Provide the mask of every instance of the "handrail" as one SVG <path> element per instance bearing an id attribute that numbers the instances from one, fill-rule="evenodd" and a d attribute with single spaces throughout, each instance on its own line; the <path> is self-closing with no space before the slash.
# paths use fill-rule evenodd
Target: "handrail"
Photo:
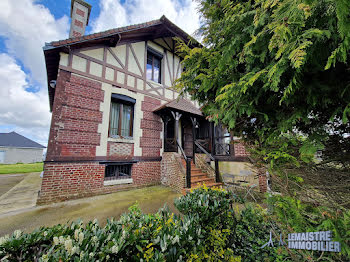
<path id="1" fill-rule="evenodd" d="M 182 154 L 184 159 L 186 160 L 184 161 L 187 161 L 187 157 L 183 149 L 178 140 L 176 140 L 177 147 L 179 148 Z"/>
<path id="2" fill-rule="evenodd" d="M 208 152 L 196 141 L 194 141 L 195 145 L 203 152 L 213 161 L 215 162 L 215 178 L 216 182 L 220 182 L 221 179 L 220 176 L 219 166 L 218 159 L 215 158 Z"/>
<path id="3" fill-rule="evenodd" d="M 203 152 L 213 161 L 215 161 L 215 158 L 208 152 L 196 141 L 194 142 L 199 149 Z"/>
<path id="4" fill-rule="evenodd" d="M 177 147 L 179 148 L 186 162 L 186 186 L 187 188 L 191 188 L 191 158 L 186 156 L 186 155 L 183 149 L 178 140 L 176 140 Z"/>

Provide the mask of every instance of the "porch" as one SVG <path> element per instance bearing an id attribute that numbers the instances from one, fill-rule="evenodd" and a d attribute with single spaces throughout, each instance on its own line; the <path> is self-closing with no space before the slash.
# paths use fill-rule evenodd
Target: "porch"
<path id="1" fill-rule="evenodd" d="M 186 177 L 185 188 L 192 188 L 204 183 L 211 186 L 218 186 L 222 185 L 219 168 L 219 161 L 234 161 L 238 159 L 235 155 L 235 147 L 231 142 L 233 138 L 227 130 L 220 125 L 214 125 L 214 123 L 206 120 L 201 111 L 190 102 L 184 99 L 178 99 L 163 105 L 153 111 L 162 118 L 164 127 L 164 134 L 163 141 L 165 153 L 170 152 L 175 152 L 181 155 L 183 164 L 185 168 Z M 214 169 L 215 173 L 213 178 L 205 172 L 201 172 L 197 165 L 198 157 L 195 155 L 205 155 L 205 161 L 210 167 L 210 162 L 213 162 Z"/>

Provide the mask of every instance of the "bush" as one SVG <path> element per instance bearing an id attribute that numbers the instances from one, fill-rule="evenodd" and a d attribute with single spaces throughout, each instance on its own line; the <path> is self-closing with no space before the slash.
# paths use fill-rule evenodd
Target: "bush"
<path id="1" fill-rule="evenodd" d="M 270 230 L 274 229 L 276 236 L 281 232 L 297 232 L 317 229 L 324 230 L 333 230 L 348 239 L 349 214 L 330 220 L 315 220 L 315 227 L 305 227 L 303 223 L 293 220 L 293 216 L 297 218 L 304 218 L 297 214 L 292 202 L 283 198 L 274 198 L 272 204 L 276 206 L 276 215 L 267 214 L 262 208 L 248 205 L 240 211 L 233 209 L 234 196 L 230 193 L 220 189 L 210 189 L 203 187 L 176 200 L 175 205 L 182 212 L 182 216 L 175 215 L 164 208 L 160 210 L 155 214 L 143 214 L 137 205 L 131 206 L 128 214 L 123 214 L 118 221 L 108 220 L 105 227 L 100 227 L 96 221 L 84 224 L 80 221 L 74 222 L 69 225 L 57 225 L 53 227 L 43 227 L 29 234 L 16 231 L 10 236 L 0 238 L 0 261 L 180 261 L 196 262 L 213 261 L 229 261 L 233 262 L 248 261 L 315 261 L 321 256 L 316 252 L 289 250 L 284 247 L 260 249 L 269 239 Z M 346 261 L 344 254 L 324 254 L 328 261 Z M 312 217 L 308 223 L 313 222 Z M 283 200 L 287 202 L 282 205 Z"/>

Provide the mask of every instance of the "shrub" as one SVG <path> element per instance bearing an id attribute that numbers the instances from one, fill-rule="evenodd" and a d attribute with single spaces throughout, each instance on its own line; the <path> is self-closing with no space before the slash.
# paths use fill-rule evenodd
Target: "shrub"
<path id="1" fill-rule="evenodd" d="M 275 214 L 267 214 L 265 210 L 260 207 L 248 205 L 241 210 L 233 210 L 233 204 L 235 197 L 230 193 L 220 189 L 210 189 L 203 187 L 176 200 L 175 205 L 182 212 L 182 216 L 175 215 L 164 208 L 160 210 L 155 214 L 143 214 L 137 205 L 131 206 L 128 214 L 123 214 L 118 221 L 108 220 L 105 227 L 100 227 L 96 221 L 84 224 L 80 221 L 65 225 L 57 225 L 53 227 L 42 227 L 29 234 L 16 231 L 10 236 L 0 238 L 0 261 L 159 261 L 186 261 L 190 262 L 219 261 L 229 261 L 233 262 L 246 261 L 315 261 L 322 256 L 329 261 L 346 261 L 348 249 L 349 231 L 349 212 L 336 216 L 329 213 L 316 213 L 309 207 L 299 208 L 300 203 L 287 198 L 277 197 L 270 200 L 275 207 Z M 278 237 L 279 232 L 297 232 L 323 230 L 333 230 L 337 233 L 335 241 L 342 240 L 342 254 L 321 254 L 304 250 L 289 250 L 285 247 L 261 248 L 268 240 L 271 228 Z M 300 222 L 299 219 L 306 219 L 306 222 Z"/>

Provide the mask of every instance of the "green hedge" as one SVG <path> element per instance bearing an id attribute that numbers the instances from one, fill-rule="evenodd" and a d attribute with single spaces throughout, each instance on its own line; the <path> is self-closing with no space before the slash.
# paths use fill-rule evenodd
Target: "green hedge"
<path id="1" fill-rule="evenodd" d="M 277 233 L 285 229 L 278 227 L 278 219 L 266 213 L 262 208 L 248 206 L 241 210 L 233 210 L 233 204 L 235 197 L 230 193 L 220 189 L 208 189 L 204 187 L 196 190 L 176 200 L 174 205 L 182 212 L 181 216 L 174 215 L 165 208 L 161 209 L 155 214 L 143 214 L 136 204 L 129 208 L 129 213 L 123 214 L 118 221 L 108 220 L 106 226 L 100 227 L 96 221 L 85 224 L 79 221 L 64 225 L 57 225 L 53 227 L 43 227 L 29 234 L 16 231 L 10 236 L 0 238 L 0 261 L 190 261 L 230 261 L 234 262 L 243 261 L 304 261 L 305 256 L 310 256 L 312 260 L 318 258 L 319 254 L 311 254 L 299 251 L 288 251 L 285 247 L 260 249 L 262 245 L 268 241 L 270 229 L 274 228 Z M 330 261 L 344 258 L 344 256 L 331 254 L 327 256 Z"/>

